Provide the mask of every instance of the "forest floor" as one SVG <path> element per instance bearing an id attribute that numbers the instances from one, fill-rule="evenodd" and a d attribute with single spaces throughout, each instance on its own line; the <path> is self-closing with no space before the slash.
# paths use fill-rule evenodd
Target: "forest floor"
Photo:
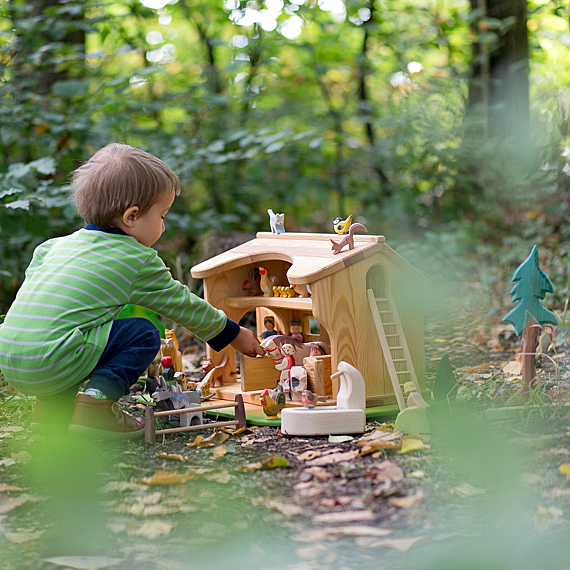
<path id="1" fill-rule="evenodd" d="M 368 423 L 362 437 L 285 437 L 276 428 L 252 427 L 240 432 L 207 430 L 199 435 L 174 434 L 150 446 L 139 440 L 111 444 L 70 438 L 56 442 L 28 431 L 31 403 L 7 398 L 8 387 L 2 388 L 0 436 L 0 548 L 3 570 L 73 568 L 122 568 L 184 570 L 197 568 L 272 569 L 480 569 L 523 570 L 529 568 L 570 569 L 568 532 L 570 512 L 570 416 L 564 404 L 569 398 L 570 345 L 561 332 L 556 340 L 552 359 L 540 359 L 538 368 L 541 384 L 533 403 L 506 414 L 497 406 L 520 386 L 514 334 L 495 317 L 476 318 L 477 309 L 464 309 L 455 317 L 426 325 L 426 356 L 430 381 L 443 354 L 449 355 L 459 386 L 459 397 L 452 402 L 431 406 L 432 436 L 404 438 L 389 424 Z M 136 409 L 135 399 L 126 399 L 125 407 Z"/>

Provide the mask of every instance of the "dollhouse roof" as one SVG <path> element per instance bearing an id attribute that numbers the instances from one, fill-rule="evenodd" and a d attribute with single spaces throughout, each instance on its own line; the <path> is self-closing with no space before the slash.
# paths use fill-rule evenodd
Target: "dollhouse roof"
<path id="1" fill-rule="evenodd" d="M 191 273 L 194 278 L 207 278 L 242 266 L 269 260 L 279 260 L 292 263 L 286 275 L 290 283 L 296 285 L 312 283 L 378 253 L 382 254 L 398 265 L 415 273 L 423 279 L 427 279 L 385 243 L 385 236 L 361 235 L 354 235 L 354 250 L 346 248 L 335 256 L 331 250 L 331 239 L 338 242 L 343 237 L 335 234 L 289 233 L 274 234 L 267 232 L 258 232 L 256 238 L 220 254 L 193 267 Z"/>

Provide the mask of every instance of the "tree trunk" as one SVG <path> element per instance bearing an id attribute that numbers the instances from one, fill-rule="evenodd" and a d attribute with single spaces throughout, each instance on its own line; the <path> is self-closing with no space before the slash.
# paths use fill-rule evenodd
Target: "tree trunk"
<path id="1" fill-rule="evenodd" d="M 522 361 L 522 383 L 520 393 L 525 402 L 528 402 L 532 390 L 536 388 L 537 383 L 536 378 L 536 370 L 535 366 L 536 352 L 538 345 L 538 339 L 539 327 L 531 317 L 527 325 L 524 333 Z"/>
<path id="2" fill-rule="evenodd" d="M 513 17 L 514 23 L 503 33 L 499 32 L 498 45 L 491 53 L 489 59 L 489 136 L 503 139 L 511 136 L 518 144 L 528 142 L 530 133 L 528 62 L 527 11 L 526 0 L 487 0 L 487 14 L 489 18 L 494 18 L 504 21 Z"/>

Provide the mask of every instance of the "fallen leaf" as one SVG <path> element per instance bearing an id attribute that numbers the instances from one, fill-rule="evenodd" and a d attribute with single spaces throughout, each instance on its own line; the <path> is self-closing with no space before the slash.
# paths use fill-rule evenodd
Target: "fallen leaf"
<path id="1" fill-rule="evenodd" d="M 32 457 L 30 453 L 25 450 L 19 451 L 21 452 L 11 454 L 11 458 L 15 460 L 18 463 L 25 464 L 29 463 L 32 459 Z"/>
<path id="2" fill-rule="evenodd" d="M 487 370 L 492 369 L 492 365 L 488 363 L 484 363 L 476 366 L 466 368 L 461 371 L 466 373 L 470 372 L 473 372 L 481 370 Z"/>
<path id="3" fill-rule="evenodd" d="M 365 522 L 377 519 L 373 512 L 366 510 L 362 510 L 360 511 L 331 512 L 313 516 L 311 520 L 315 523 L 325 523 L 329 524 L 355 522 Z"/>
<path id="4" fill-rule="evenodd" d="M 64 556 L 60 557 L 46 558 L 45 561 L 55 565 L 76 569 L 74 570 L 84 570 L 96 568 L 101 569 L 107 568 L 118 564 L 124 562 L 122 559 L 116 558 L 97 556 Z"/>
<path id="5" fill-rule="evenodd" d="M 565 463 L 560 466 L 559 471 L 566 476 L 566 480 L 569 481 L 570 481 L 570 465 L 569 463 Z"/>
<path id="6" fill-rule="evenodd" d="M 275 455 L 269 457 L 262 461 L 262 469 L 272 469 L 282 467 L 289 467 L 290 465 L 286 458 L 280 455 Z"/>
<path id="7" fill-rule="evenodd" d="M 430 449 L 430 446 L 424 443 L 421 439 L 410 437 L 403 439 L 401 448 L 398 452 L 398 454 L 403 454 L 408 453 L 414 451 L 420 451 Z"/>
<path id="8" fill-rule="evenodd" d="M 36 502 L 42 499 L 27 494 L 16 497 L 0 497 L 0 514 L 5 514 L 22 505 L 28 502 Z"/>
<path id="9" fill-rule="evenodd" d="M 341 443 L 351 441 L 355 438 L 353 436 L 343 435 L 330 435 L 328 439 L 329 443 Z"/>
<path id="10" fill-rule="evenodd" d="M 217 459 L 223 457 L 228 451 L 226 447 L 222 445 L 220 445 L 214 449 L 212 456 L 213 459 Z"/>
<path id="11" fill-rule="evenodd" d="M 17 544 L 21 544 L 35 540 L 39 539 L 46 531 L 41 529 L 40 531 L 30 532 L 5 532 L 4 535 L 7 540 L 13 543 Z"/>
<path id="12" fill-rule="evenodd" d="M 328 455 L 320 457 L 309 462 L 308 465 L 317 466 L 330 465 L 346 461 L 352 460 L 359 456 L 360 452 L 357 450 L 352 450 L 342 453 L 335 453 Z"/>
<path id="13" fill-rule="evenodd" d="M 140 536 L 152 540 L 160 536 L 169 534 L 174 526 L 172 523 L 158 519 L 146 521 L 141 525 L 139 525 L 131 520 L 127 525 L 126 530 L 128 536 Z"/>
<path id="14" fill-rule="evenodd" d="M 310 461 L 322 455 L 322 452 L 318 450 L 309 450 L 297 456 L 298 461 Z"/>
<path id="15" fill-rule="evenodd" d="M 231 480 L 231 476 L 227 470 L 223 469 L 213 470 L 203 475 L 205 479 L 215 482 L 223 484 L 228 484 Z"/>
<path id="16" fill-rule="evenodd" d="M 235 469 L 235 471 L 240 472 L 246 472 L 256 470 L 258 470 L 262 468 L 262 463 L 260 462 L 253 462 L 255 463 L 250 463 L 242 465 L 242 466 Z"/>
<path id="17" fill-rule="evenodd" d="M 24 431 L 24 428 L 19 426 L 4 426 L 0 428 L 0 431 L 5 432 L 16 433 Z"/>
<path id="18" fill-rule="evenodd" d="M 0 461 L 0 466 L 11 466 L 17 463 L 16 462 L 13 458 L 6 458 L 1 460 Z"/>
<path id="19" fill-rule="evenodd" d="M 287 517 L 300 516 L 306 514 L 306 509 L 303 509 L 301 506 L 293 504 L 280 502 L 276 501 L 272 501 L 267 505 L 270 507 L 277 510 L 282 514 Z"/>
<path id="20" fill-rule="evenodd" d="M 400 508 L 408 508 L 417 505 L 423 501 L 423 494 L 419 494 L 403 497 L 393 497 L 389 498 L 390 503 Z"/>
<path id="21" fill-rule="evenodd" d="M 466 497 L 471 496 L 478 495 L 486 493 L 487 489 L 481 489 L 473 486 L 467 483 L 463 483 L 451 489 L 451 494 L 457 494 L 462 497 Z"/>
<path id="22" fill-rule="evenodd" d="M 136 480 L 140 483 L 148 485 L 171 485 L 183 483 L 189 480 L 194 478 L 194 475 L 185 474 L 181 474 L 176 472 L 172 472 L 158 471 L 151 476 L 153 477 L 147 477 Z"/>
<path id="23" fill-rule="evenodd" d="M 401 552 L 405 552 L 418 543 L 424 542 L 430 538 L 423 536 L 418 537 L 407 539 L 391 539 L 375 540 L 363 537 L 359 537 L 355 539 L 355 544 L 361 548 L 368 548 L 387 547 L 395 549 Z"/>
<path id="24" fill-rule="evenodd" d="M 0 484 L 0 493 L 19 492 L 27 490 L 24 488 L 19 487 L 7 484 Z"/>
<path id="25" fill-rule="evenodd" d="M 200 447 L 205 446 L 212 446 L 221 444 L 228 440 L 230 436 L 226 433 L 225 433 L 219 431 L 214 433 L 210 436 L 204 439 L 200 445 Z"/>
<path id="26" fill-rule="evenodd" d="M 200 444 L 204 439 L 205 438 L 201 435 L 197 435 L 193 442 L 189 443 L 186 444 L 187 447 L 198 447 Z"/>
<path id="27" fill-rule="evenodd" d="M 404 472 L 400 467 L 391 461 L 385 460 L 374 466 L 372 473 L 376 481 L 380 483 L 390 482 L 391 483 L 396 483 L 400 481 L 404 478 Z"/>
<path id="28" fill-rule="evenodd" d="M 502 366 L 502 370 L 505 374 L 517 376 L 521 374 L 522 370 L 522 359 L 515 359 L 508 362 Z"/>
<path id="29" fill-rule="evenodd" d="M 186 461 L 187 457 L 185 457 L 179 454 L 161 453 L 155 453 L 155 457 L 167 459 L 180 461 L 182 462 Z"/>
<path id="30" fill-rule="evenodd" d="M 104 493 L 112 492 L 116 491 L 120 492 L 129 491 L 144 491 L 148 488 L 144 485 L 130 481 L 111 481 L 99 489 L 99 492 Z"/>
<path id="31" fill-rule="evenodd" d="M 316 529 L 311 529 L 307 530 L 302 533 L 298 533 L 291 535 L 291 539 L 297 542 L 315 543 L 325 540 L 335 540 L 344 536 L 353 536 L 383 537 L 391 534 L 393 530 L 379 528 L 365 525 L 346 525 L 342 526 L 334 526 Z"/>
<path id="32" fill-rule="evenodd" d="M 416 470 L 406 475 L 411 478 L 416 478 L 421 479 L 425 477 L 425 474 L 423 470 Z"/>

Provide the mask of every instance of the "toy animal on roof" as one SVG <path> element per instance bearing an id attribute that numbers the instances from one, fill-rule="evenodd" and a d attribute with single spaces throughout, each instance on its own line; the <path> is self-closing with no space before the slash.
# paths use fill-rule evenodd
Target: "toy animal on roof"
<path id="1" fill-rule="evenodd" d="M 272 209 L 268 209 L 267 211 L 269 215 L 270 219 L 270 226 L 271 232 L 277 234 L 281 233 L 285 233 L 284 222 L 284 213 L 279 214 L 275 214 Z"/>
<path id="2" fill-rule="evenodd" d="M 349 215 L 346 220 L 342 220 L 342 218 L 338 217 L 333 221 L 333 228 L 335 232 L 340 235 L 344 235 L 348 234 L 351 225 L 352 219 L 352 215 Z"/>
<path id="3" fill-rule="evenodd" d="M 366 228 L 363 224 L 357 223 L 353 223 L 350 227 L 347 235 L 342 238 L 339 242 L 335 242 L 335 241 L 331 239 L 332 245 L 332 249 L 334 255 L 340 253 L 343 248 L 348 244 L 349 250 L 354 249 L 354 234 L 359 231 L 368 233 Z"/>

